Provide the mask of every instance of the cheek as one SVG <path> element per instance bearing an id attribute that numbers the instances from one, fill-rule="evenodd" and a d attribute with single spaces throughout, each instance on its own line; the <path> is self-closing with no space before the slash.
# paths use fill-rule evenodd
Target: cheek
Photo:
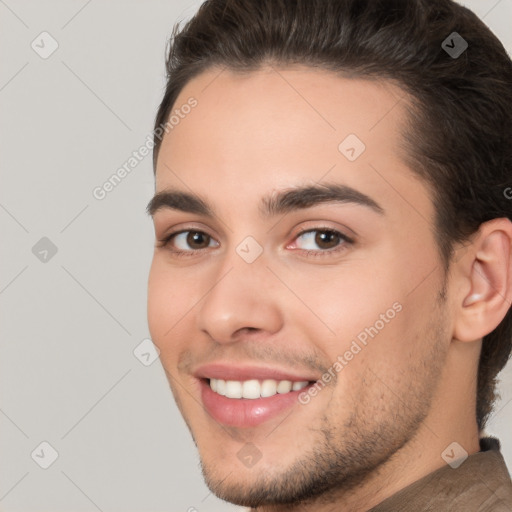
<path id="1" fill-rule="evenodd" d="M 393 257 L 386 258 L 382 253 L 380 258 L 363 258 L 346 262 L 337 269 L 323 269 L 300 279 L 296 277 L 290 284 L 297 296 L 305 303 L 294 309 L 294 322 L 299 323 L 301 332 L 307 332 L 309 340 L 323 340 L 313 342 L 331 364 L 346 354 L 345 359 L 354 370 L 370 361 L 387 363 L 391 370 L 394 364 L 403 366 L 409 364 L 412 351 L 427 348 L 419 346 L 412 347 L 410 341 L 418 337 L 426 344 L 430 339 L 426 326 L 434 313 L 439 283 L 439 273 L 435 272 L 416 289 L 417 283 L 433 269 L 429 266 L 409 263 L 418 260 L 403 261 Z"/>
<path id="2" fill-rule="evenodd" d="M 396 316 L 401 304 L 396 304 L 402 297 L 399 282 L 393 279 L 392 268 L 383 273 L 382 268 L 361 260 L 342 265 L 337 269 L 327 268 L 310 272 L 306 279 L 304 273 L 300 279 L 296 278 L 290 286 L 303 303 L 299 308 L 295 308 L 296 320 L 309 332 L 312 340 L 320 338 L 327 340 L 326 348 L 332 357 L 333 351 L 337 354 L 354 338 L 378 322 L 377 327 L 382 328 L 380 315 L 385 315 L 386 327 Z"/>
<path id="3" fill-rule="evenodd" d="M 162 261 L 161 257 L 155 255 L 150 270 L 148 282 L 148 304 L 147 308 L 148 324 L 152 340 L 159 349 L 164 358 L 168 355 L 170 345 L 174 346 L 185 337 L 180 335 L 180 331 L 186 325 L 187 313 L 191 308 L 190 303 L 193 298 L 194 288 L 185 284 L 177 272 L 171 270 Z"/>

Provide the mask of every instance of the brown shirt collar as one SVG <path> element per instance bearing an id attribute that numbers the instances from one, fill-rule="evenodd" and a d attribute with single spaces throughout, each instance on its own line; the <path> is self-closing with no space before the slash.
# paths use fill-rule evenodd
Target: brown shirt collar
<path id="1" fill-rule="evenodd" d="M 512 512 L 512 483 L 511 478 L 500 450 L 500 443 L 498 439 L 490 437 L 482 437 L 480 441 L 481 452 L 470 455 L 456 470 L 447 465 L 433 472 L 399 491 L 373 508 L 369 512 L 428 512 L 432 511 L 473 512 Z"/>

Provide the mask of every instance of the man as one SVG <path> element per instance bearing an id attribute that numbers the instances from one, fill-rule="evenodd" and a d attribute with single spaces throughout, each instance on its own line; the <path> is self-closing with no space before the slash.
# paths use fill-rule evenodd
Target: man
<path id="1" fill-rule="evenodd" d="M 512 484 L 497 440 L 482 435 L 494 401 L 495 379 L 511 352 L 512 248 L 512 144 L 512 63 L 500 42 L 472 12 L 450 0 L 209 0 L 181 31 L 175 30 L 167 64 L 168 85 L 156 119 L 154 152 L 156 195 L 147 207 L 154 220 L 157 242 L 149 278 L 148 317 L 150 329 L 177 404 L 199 450 L 203 474 L 210 489 L 223 500 L 260 511 L 403 511 L 407 510 L 512 511 Z"/>

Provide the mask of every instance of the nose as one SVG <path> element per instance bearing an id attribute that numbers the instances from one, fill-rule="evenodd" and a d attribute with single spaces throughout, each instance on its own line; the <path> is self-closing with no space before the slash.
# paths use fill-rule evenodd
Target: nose
<path id="1" fill-rule="evenodd" d="M 278 290 L 272 274 L 266 267 L 263 262 L 248 264 L 242 261 L 223 267 L 223 271 L 215 274 L 215 279 L 211 284 L 205 297 L 196 310 L 196 322 L 199 329 L 208 334 L 218 343 L 226 344 L 238 342 L 250 332 L 260 331 L 272 334 L 277 332 L 282 328 L 283 316 L 279 306 Z"/>

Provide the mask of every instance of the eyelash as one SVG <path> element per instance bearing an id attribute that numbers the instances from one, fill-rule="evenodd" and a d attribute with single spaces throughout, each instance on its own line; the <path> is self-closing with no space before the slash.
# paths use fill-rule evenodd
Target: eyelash
<path id="1" fill-rule="evenodd" d="M 319 250 L 299 250 L 306 254 L 307 257 L 323 257 L 338 253 L 347 249 L 346 245 L 353 245 L 355 241 L 342 233 L 330 227 L 316 227 L 314 228 L 304 228 L 299 231 L 295 237 L 294 240 L 307 233 L 314 232 L 320 232 L 333 234 L 338 236 L 341 240 L 340 244 L 333 249 Z M 163 248 L 168 247 L 172 239 L 179 234 L 191 232 L 203 234 L 212 239 L 206 232 L 194 229 L 186 229 L 171 233 L 159 241 L 158 247 Z M 190 257 L 197 256 L 197 253 L 207 250 L 207 248 L 202 249 L 192 250 L 187 251 L 176 249 L 169 249 L 172 254 L 178 257 Z"/>

